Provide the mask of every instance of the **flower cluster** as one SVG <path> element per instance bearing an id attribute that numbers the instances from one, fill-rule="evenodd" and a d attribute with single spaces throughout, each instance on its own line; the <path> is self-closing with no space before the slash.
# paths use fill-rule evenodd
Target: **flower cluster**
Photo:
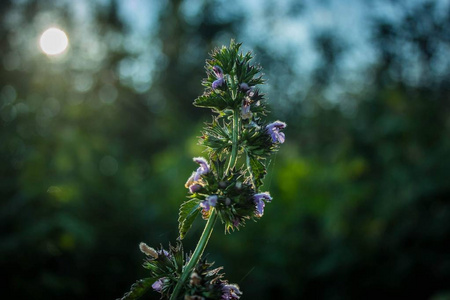
<path id="1" fill-rule="evenodd" d="M 260 193 L 256 193 L 254 186 L 249 179 L 245 179 L 245 172 L 241 171 L 231 170 L 226 175 L 219 172 L 221 168 L 221 162 L 216 161 L 211 168 L 205 158 L 198 157 L 193 159 L 201 166 L 196 171 L 192 173 L 185 186 L 189 189 L 190 194 L 189 199 L 189 203 L 197 205 L 193 207 L 199 209 L 204 219 L 208 219 L 212 208 L 215 208 L 225 226 L 227 232 L 245 224 L 245 220 L 263 217 L 265 202 L 271 202 L 271 198 L 268 192 Z M 180 231 L 180 237 L 184 238 L 184 232 Z M 186 209 L 192 210 L 192 205 Z M 182 210 L 186 207 L 182 206 Z"/>
<path id="2" fill-rule="evenodd" d="M 265 175 L 267 159 L 272 153 L 278 150 L 280 144 L 285 143 L 285 135 L 283 131 L 287 125 L 279 120 L 269 124 L 264 123 L 263 118 L 267 113 L 264 95 L 256 86 L 265 82 L 260 75 L 261 68 L 251 64 L 252 55 L 248 53 L 244 55 L 239 53 L 240 44 L 232 42 L 230 46 L 215 50 L 206 66 L 208 76 L 203 83 L 206 88 L 204 93 L 194 101 L 194 106 L 211 108 L 217 114 L 211 123 L 206 125 L 199 143 L 204 146 L 209 154 L 209 164 L 206 158 L 193 158 L 200 166 L 188 179 L 186 186 L 189 190 L 188 200 L 180 208 L 180 239 L 184 237 L 196 215 L 195 209 L 200 211 L 204 219 L 209 219 L 212 207 L 216 210 L 227 232 L 245 224 L 245 220 L 259 218 L 263 216 L 265 204 L 271 202 L 272 199 L 268 192 L 259 192 Z M 239 168 L 235 165 L 238 157 L 245 157 L 245 165 Z M 228 168 L 225 168 L 225 162 L 228 158 Z"/>
<path id="3" fill-rule="evenodd" d="M 252 64 L 252 53 L 241 54 L 239 50 L 241 45 L 232 41 L 230 46 L 214 50 L 206 64 L 207 77 L 201 82 L 205 87 L 205 92 L 194 101 L 194 106 L 213 109 L 213 121 L 205 125 L 199 143 L 206 148 L 207 157 L 196 157 L 192 160 L 199 166 L 189 177 L 185 185 L 188 190 L 187 199 L 181 203 L 179 214 L 179 236 L 176 248 L 171 246 L 168 251 L 162 249 L 156 250 L 142 243 L 139 248 L 148 256 L 143 266 L 150 271 L 150 278 L 141 280 L 134 284 L 130 292 L 125 295 L 123 299 L 135 299 L 151 288 L 161 294 L 162 298 L 193 300 L 202 299 L 211 299 L 232 300 L 239 299 L 242 293 L 237 285 L 228 283 L 220 272 L 222 268 L 211 269 L 212 265 L 201 258 L 217 219 L 221 220 L 226 232 L 242 227 L 247 220 L 257 220 L 263 216 L 266 204 L 273 200 L 268 191 L 261 191 L 270 156 L 285 142 L 286 137 L 283 131 L 286 127 L 286 123 L 279 121 L 267 123 L 263 120 L 268 112 L 264 95 L 257 86 L 264 83 L 260 66 Z M 181 244 L 192 225 L 199 215 L 207 221 L 202 235 L 193 253 L 185 256 Z"/>
<path id="4" fill-rule="evenodd" d="M 139 246 L 141 250 L 146 256 L 144 267 L 150 271 L 151 279 L 138 281 L 135 285 L 135 289 L 124 295 L 123 299 L 136 299 L 138 287 L 149 286 L 156 292 L 160 293 L 162 298 L 169 298 L 176 284 L 179 276 L 186 264 L 190 260 L 190 256 L 184 254 L 183 249 L 180 242 L 176 247 L 170 246 L 168 251 L 163 249 L 156 250 L 142 242 Z M 242 294 L 238 285 L 229 283 L 220 272 L 224 268 L 220 267 L 213 269 L 213 263 L 209 263 L 204 260 L 199 260 L 184 287 L 181 299 L 191 300 L 204 299 L 227 299 L 232 300 L 239 299 Z"/>

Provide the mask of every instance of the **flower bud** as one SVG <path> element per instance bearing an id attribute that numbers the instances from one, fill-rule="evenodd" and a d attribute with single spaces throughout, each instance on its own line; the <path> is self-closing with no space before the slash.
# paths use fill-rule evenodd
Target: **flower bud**
<path id="1" fill-rule="evenodd" d="M 152 284 L 152 288 L 157 292 L 160 292 L 161 293 L 164 283 L 164 279 L 166 278 L 161 278 L 159 279 Z"/>
<path id="2" fill-rule="evenodd" d="M 250 88 L 248 84 L 246 83 L 241 83 L 239 86 L 240 90 L 244 92 L 246 92 L 250 90 Z"/>
<path id="3" fill-rule="evenodd" d="M 190 284 L 193 285 L 199 285 L 201 282 L 201 278 L 196 272 L 192 272 L 190 279 Z"/>
<path id="4" fill-rule="evenodd" d="M 242 182 L 238 181 L 237 181 L 235 185 L 236 189 L 240 190 L 242 187 Z"/>
<path id="5" fill-rule="evenodd" d="M 141 242 L 139 245 L 139 247 L 141 251 L 142 252 L 148 256 L 150 256 L 156 259 L 158 258 L 158 254 L 156 250 L 150 247 L 145 243 Z"/>

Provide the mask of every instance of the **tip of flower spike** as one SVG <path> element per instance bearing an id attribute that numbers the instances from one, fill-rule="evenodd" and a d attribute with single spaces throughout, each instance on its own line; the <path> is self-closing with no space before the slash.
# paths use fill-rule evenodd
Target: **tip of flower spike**
<path id="1" fill-rule="evenodd" d="M 139 247 L 141 251 L 142 252 L 148 256 L 150 256 L 156 259 L 158 258 L 158 254 L 156 250 L 150 247 L 145 243 L 141 242 L 139 245 Z"/>

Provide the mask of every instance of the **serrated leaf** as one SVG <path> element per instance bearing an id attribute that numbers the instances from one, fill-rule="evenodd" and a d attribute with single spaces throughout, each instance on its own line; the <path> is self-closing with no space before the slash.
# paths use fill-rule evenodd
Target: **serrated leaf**
<path id="1" fill-rule="evenodd" d="M 193 104 L 198 107 L 211 108 L 212 108 L 216 109 L 220 111 L 225 109 L 229 106 L 226 100 L 222 95 L 215 93 L 208 93 L 202 95 L 195 99 Z"/>
<path id="2" fill-rule="evenodd" d="M 139 280 L 131 286 L 130 291 L 125 294 L 124 295 L 120 300 L 132 300 L 137 299 L 144 295 L 151 287 L 151 286 L 156 280 L 156 278 L 146 278 Z"/>
<path id="3" fill-rule="evenodd" d="M 253 156 L 249 155 L 247 155 L 247 165 L 252 177 L 252 180 L 254 184 L 256 189 L 260 187 L 263 183 L 262 181 L 267 172 L 265 166 L 261 161 L 261 159 L 259 159 Z"/>
<path id="4" fill-rule="evenodd" d="M 191 199 L 181 204 L 179 214 L 179 220 L 178 218 L 179 226 L 179 237 L 181 241 L 185 236 L 188 231 L 191 227 L 193 222 L 197 216 L 200 211 L 199 208 L 199 204 L 200 200 L 196 199 Z"/>

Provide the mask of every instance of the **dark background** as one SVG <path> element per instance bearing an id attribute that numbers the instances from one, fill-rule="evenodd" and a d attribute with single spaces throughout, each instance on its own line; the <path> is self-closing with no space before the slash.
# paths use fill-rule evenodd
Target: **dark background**
<path id="1" fill-rule="evenodd" d="M 218 224 L 207 249 L 209 259 L 225 267 L 227 279 L 240 285 L 244 299 L 450 299 L 450 6 L 448 1 L 270 1 L 106 1 L 0 1 L 0 233 L 0 269 L 4 276 L 2 294 L 18 299 L 114 299 L 126 292 L 135 280 L 146 277 L 138 245 L 141 240 L 155 247 L 176 242 L 178 207 L 187 194 L 183 184 L 196 167 L 191 157 L 203 155 L 197 141 L 203 122 L 210 120 L 210 111 L 193 107 L 192 102 L 202 91 L 203 66 L 209 52 L 234 38 L 257 56 L 255 61 L 263 66 L 268 84 L 263 88 L 269 99 L 271 112 L 269 119 L 287 121 L 286 142 L 272 161 L 263 189 L 270 191 L 274 199 L 261 220 L 227 236 Z M 43 54 L 38 45 L 39 35 L 50 26 L 58 26 L 68 34 L 70 46 L 64 54 L 51 57 Z M 193 249 L 205 222 L 198 219 L 185 241 L 185 249 Z M 151 292 L 146 298 L 159 299 L 159 294 Z"/>

